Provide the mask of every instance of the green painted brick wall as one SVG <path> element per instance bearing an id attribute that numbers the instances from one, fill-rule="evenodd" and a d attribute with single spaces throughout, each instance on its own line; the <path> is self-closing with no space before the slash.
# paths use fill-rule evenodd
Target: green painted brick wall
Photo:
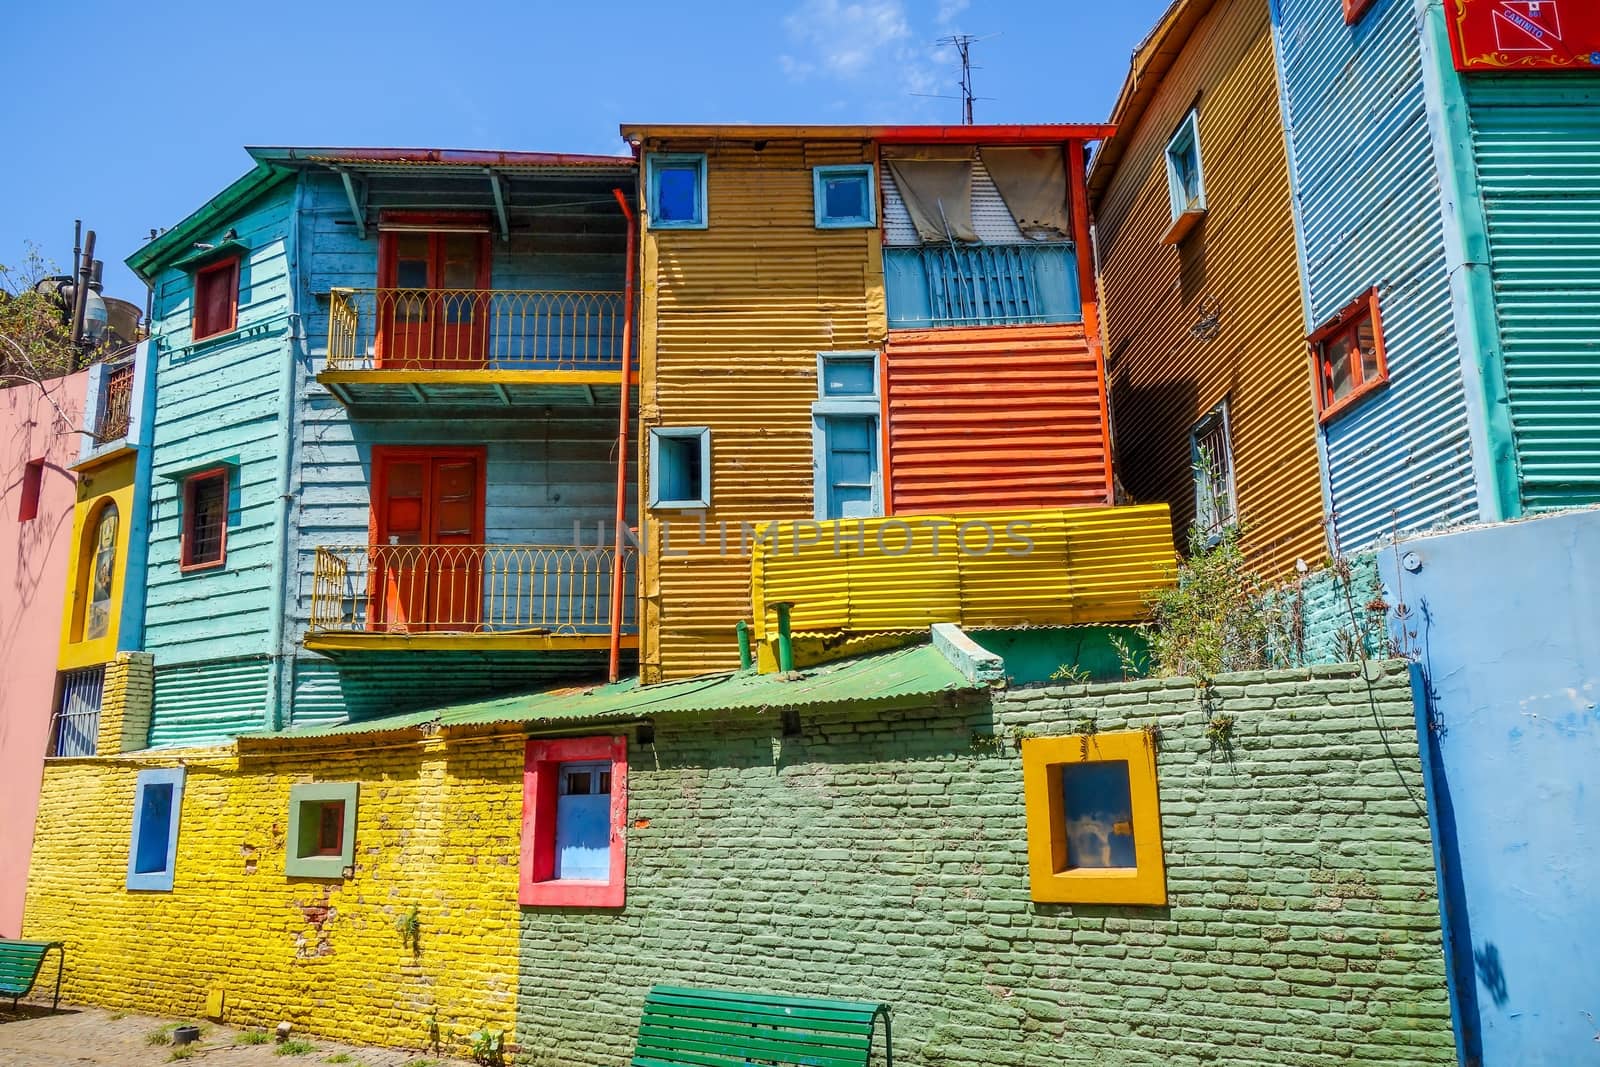
<path id="1" fill-rule="evenodd" d="M 893 1005 L 897 1064 L 948 1065 L 1453 1064 L 1431 851 L 1406 667 L 1398 663 L 1370 667 L 1370 684 L 1351 666 L 1219 677 L 1204 699 L 1184 680 L 1012 691 L 978 703 L 893 711 L 804 713 L 802 737 L 784 739 L 777 714 L 656 723 L 655 744 L 630 750 L 629 904 L 619 913 L 523 909 L 517 1036 L 524 1064 L 625 1065 L 647 987 L 659 982 L 886 1001 Z M 1036 905 L 1029 899 L 1018 734 L 1071 734 L 1086 716 L 1102 731 L 1160 725 L 1158 768 L 1170 905 L 1164 909 Z M 1231 753 L 1215 750 L 1204 737 L 1212 714 L 1234 715 Z"/>

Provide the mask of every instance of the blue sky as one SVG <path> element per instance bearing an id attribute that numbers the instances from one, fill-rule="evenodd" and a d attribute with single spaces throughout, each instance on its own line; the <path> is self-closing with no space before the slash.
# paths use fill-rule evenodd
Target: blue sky
<path id="1" fill-rule="evenodd" d="M 1169 0 L 756 0 L 675 4 L 474 0 L 432 5 L 409 0 L 331 0 L 264 4 L 160 0 L 148 6 L 89 2 L 20 5 L 6 14 L 0 61 L 13 91 L 3 124 L 7 149 L 0 175 L 0 263 L 16 262 L 28 238 L 62 266 L 70 261 L 73 218 L 96 229 L 110 293 L 143 303 L 143 288 L 121 264 L 154 227 L 170 226 L 249 168 L 244 144 L 440 147 L 621 153 L 620 122 L 959 122 L 959 103 L 911 94 L 956 92 L 955 54 L 933 43 L 952 30 L 992 36 L 975 46 L 978 122 L 1099 121 L 1107 117 L 1133 52 Z M 89 85 L 83 119 L 73 121 L 75 89 Z"/>

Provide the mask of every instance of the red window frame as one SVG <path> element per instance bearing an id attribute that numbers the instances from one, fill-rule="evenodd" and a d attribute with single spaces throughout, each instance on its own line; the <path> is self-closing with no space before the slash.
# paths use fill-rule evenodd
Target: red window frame
<path id="1" fill-rule="evenodd" d="M 45 460 L 41 458 L 28 461 L 24 469 L 21 485 L 21 492 L 17 518 L 18 522 L 26 522 L 37 518 L 41 496 Z"/>
<path id="2" fill-rule="evenodd" d="M 1319 422 L 1327 423 L 1388 382 L 1389 375 L 1380 314 L 1378 289 L 1374 286 L 1343 309 L 1327 323 L 1308 337 L 1315 398 Z M 1323 354 L 1332 341 L 1356 330 L 1369 321 L 1372 328 L 1374 353 L 1377 365 L 1376 374 L 1367 378 L 1358 346 L 1351 346 L 1351 377 L 1355 384 L 1353 389 L 1343 397 L 1333 398 L 1330 380 L 1330 369 Z"/>
<path id="3" fill-rule="evenodd" d="M 1344 20 L 1347 25 L 1353 25 L 1358 22 L 1373 5 L 1377 0 L 1343 0 L 1343 8 Z"/>
<path id="4" fill-rule="evenodd" d="M 239 293 L 240 257 L 234 256 L 206 266 L 195 272 L 192 301 L 192 340 L 196 341 L 231 331 L 236 327 Z M 211 321 L 212 297 L 216 287 L 227 297 L 225 321 Z"/>
<path id="5" fill-rule="evenodd" d="M 625 902 L 627 791 L 627 738 L 623 736 L 595 736 L 555 740 L 530 740 L 526 745 L 519 887 L 519 901 L 525 906 L 620 908 Z M 606 881 L 555 879 L 555 838 L 561 767 L 564 763 L 606 761 L 611 764 L 610 845 L 610 870 Z"/>
<path id="6" fill-rule="evenodd" d="M 222 567 L 226 563 L 229 496 L 231 473 L 227 465 L 222 465 L 188 475 L 184 480 L 180 537 L 180 570 L 185 573 Z M 199 560 L 195 558 L 195 531 L 193 527 L 196 514 L 195 500 L 200 483 L 220 477 L 223 514 L 216 559 Z"/>
<path id="7" fill-rule="evenodd" d="M 341 800 L 321 802 L 318 806 L 318 828 L 317 847 L 313 855 L 322 856 L 343 856 L 343 832 L 345 817 L 345 802 Z"/>

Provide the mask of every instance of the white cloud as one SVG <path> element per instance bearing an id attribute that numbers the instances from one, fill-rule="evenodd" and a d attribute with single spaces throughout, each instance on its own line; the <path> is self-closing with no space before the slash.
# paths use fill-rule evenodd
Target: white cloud
<path id="1" fill-rule="evenodd" d="M 941 25 L 947 25 L 970 6 L 970 0 L 939 0 L 936 19 Z"/>
<path id="2" fill-rule="evenodd" d="M 789 36 L 808 57 L 780 56 L 780 65 L 792 77 L 804 77 L 818 68 L 838 77 L 855 78 L 869 72 L 882 61 L 894 61 L 900 48 L 911 36 L 911 28 L 902 0 L 859 0 L 852 2 L 837 0 L 805 0 L 783 20 Z"/>

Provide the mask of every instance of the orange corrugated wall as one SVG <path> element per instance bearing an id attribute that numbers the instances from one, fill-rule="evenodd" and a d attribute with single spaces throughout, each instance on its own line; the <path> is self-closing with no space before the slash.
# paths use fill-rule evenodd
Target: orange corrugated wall
<path id="1" fill-rule="evenodd" d="M 1080 324 L 890 332 L 885 355 L 888 500 L 893 515 L 963 511 L 1108 505 L 1112 493 L 1108 433 L 1100 369 Z"/>

